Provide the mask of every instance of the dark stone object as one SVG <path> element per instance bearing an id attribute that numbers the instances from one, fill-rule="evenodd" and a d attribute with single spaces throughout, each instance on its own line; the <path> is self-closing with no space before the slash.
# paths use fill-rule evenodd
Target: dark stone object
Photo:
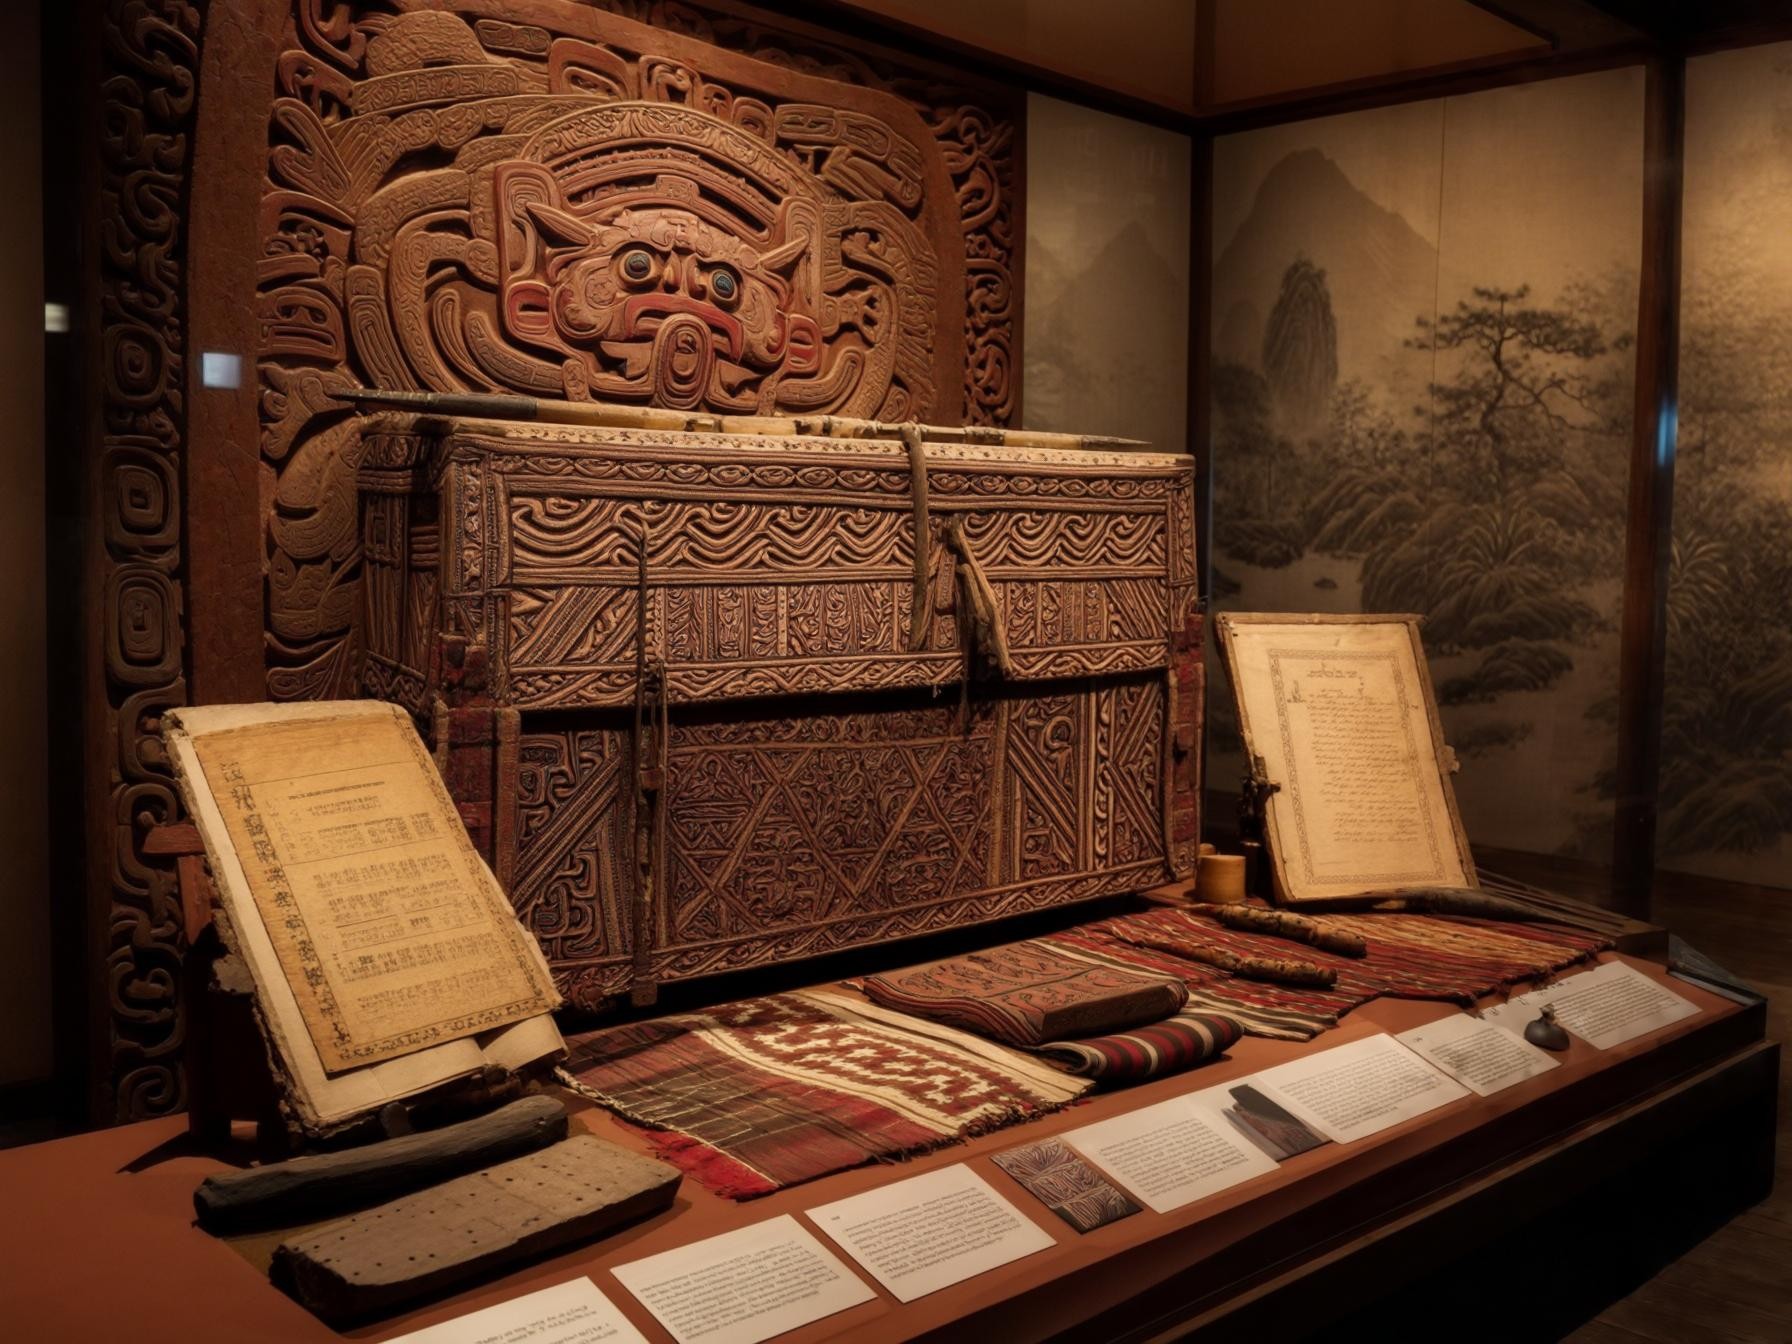
<path id="1" fill-rule="evenodd" d="M 487 1114 L 452 1125 L 335 1152 L 314 1155 L 207 1177 L 195 1191 L 194 1202 L 201 1226 L 216 1234 L 315 1220 L 388 1199 L 474 1169 L 532 1152 L 565 1138 L 568 1118 L 561 1102 L 545 1095 L 518 1099 Z"/>
<path id="2" fill-rule="evenodd" d="M 670 1207 L 682 1177 L 676 1169 L 590 1135 L 579 1135 L 543 1150 L 441 1184 L 291 1238 L 275 1249 L 271 1269 L 273 1281 L 332 1326 L 363 1319 L 410 1301 L 463 1285 L 476 1276 L 592 1238 Z"/>
<path id="3" fill-rule="evenodd" d="M 1538 1047 L 1553 1051 L 1566 1050 L 1569 1044 L 1569 1034 L 1556 1020 L 1553 1007 L 1545 1005 L 1537 1018 L 1525 1026 L 1523 1033 L 1525 1039 Z"/>

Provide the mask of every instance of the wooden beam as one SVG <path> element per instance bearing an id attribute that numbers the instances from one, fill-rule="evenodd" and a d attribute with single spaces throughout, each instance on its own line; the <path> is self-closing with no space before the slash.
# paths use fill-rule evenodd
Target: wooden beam
<path id="1" fill-rule="evenodd" d="M 1657 3 L 1619 0 L 1469 0 L 1476 8 L 1549 41 L 1557 50 L 1576 51 L 1658 36 L 1663 20 Z"/>
<path id="2" fill-rule="evenodd" d="M 1186 420 L 1189 450 L 1196 462 L 1195 507 L 1197 590 L 1204 601 L 1209 593 L 1213 469 L 1210 420 L 1213 142 L 1211 135 L 1198 132 L 1191 137 L 1190 174 L 1188 353 Z M 1211 96 L 1215 69 L 1214 29 L 1216 0 L 1197 0 L 1194 87 L 1198 104 Z"/>
<path id="3" fill-rule="evenodd" d="M 979 46 L 860 7 L 845 0 L 706 0 L 706 4 L 731 14 L 771 17 L 778 27 L 825 42 L 928 64 L 988 83 L 999 82 L 1138 121 L 1186 133 L 1192 117 L 1188 111 Z"/>
<path id="4" fill-rule="evenodd" d="M 1666 644 L 1666 601 L 1676 437 L 1684 119 L 1684 58 L 1663 55 L 1647 62 L 1644 127 L 1645 176 L 1642 206 L 1642 240 L 1622 626 L 1613 853 L 1613 895 L 1620 911 L 1646 918 L 1653 884 Z"/>
<path id="5" fill-rule="evenodd" d="M 1351 112 L 1439 98 L 1642 63 L 1657 50 L 1652 43 L 1636 40 L 1581 51 L 1554 51 L 1542 46 L 1387 76 L 1376 76 L 1203 109 L 1193 120 L 1194 130 L 1220 135 Z"/>

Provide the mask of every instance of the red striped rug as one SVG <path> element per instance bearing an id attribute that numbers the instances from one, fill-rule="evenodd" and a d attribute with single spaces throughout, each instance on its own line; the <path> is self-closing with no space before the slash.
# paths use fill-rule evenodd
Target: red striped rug
<path id="1" fill-rule="evenodd" d="M 748 1000 L 708 1010 L 608 1028 L 570 1038 L 561 1080 L 646 1132 L 656 1152 L 711 1190 L 730 1198 L 751 1198 L 860 1164 L 921 1152 L 1057 1110 L 1084 1093 L 1092 1084 L 1027 1056 L 955 1030 L 824 991 L 808 991 Z"/>
<path id="2" fill-rule="evenodd" d="M 1334 1025 L 1346 1011 L 1379 996 L 1440 999 L 1465 1003 L 1514 983 L 1542 978 L 1610 946 L 1610 938 L 1560 925 L 1417 915 L 1320 915 L 1315 921 L 1360 934 L 1368 947 L 1364 958 L 1345 957 L 1269 935 L 1225 929 L 1196 906 L 1120 916 L 1042 938 L 1061 952 L 1104 965 L 1181 978 L 1190 991 L 1186 1012 L 1210 1012 L 1236 1018 L 1248 1034 L 1303 1041 Z M 1336 970 L 1337 980 L 1329 990 L 1237 978 L 1207 963 L 1176 954 L 1177 947 L 1197 945 L 1246 957 L 1296 958 Z"/>

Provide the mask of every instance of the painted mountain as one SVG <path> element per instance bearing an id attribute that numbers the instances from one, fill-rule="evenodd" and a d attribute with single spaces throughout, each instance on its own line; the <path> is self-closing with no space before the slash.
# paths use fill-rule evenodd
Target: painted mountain
<path id="1" fill-rule="evenodd" d="M 1252 368 L 1259 365 L 1265 326 L 1289 266 L 1302 257 L 1325 275 L 1336 320 L 1339 382 L 1357 378 L 1406 403 L 1422 395 L 1429 361 L 1412 358 L 1404 343 L 1415 334 L 1414 319 L 1432 314 L 1438 278 L 1438 251 L 1399 214 L 1378 204 L 1354 185 L 1334 161 L 1316 148 L 1292 152 L 1277 163 L 1258 186 L 1249 214 L 1215 259 L 1213 284 L 1214 358 Z"/>
<path id="2" fill-rule="evenodd" d="M 1213 591 L 1222 610 L 1419 612 L 1447 735 L 1464 764 L 1456 788 L 1471 838 L 1478 844 L 1592 856 L 1609 854 L 1616 636 L 1637 245 L 1629 227 L 1582 228 L 1590 204 L 1620 203 L 1634 221 L 1642 152 L 1632 124 L 1564 156 L 1564 102 L 1610 103 L 1627 75 L 1586 77 L 1545 104 L 1500 90 L 1453 101 L 1399 133 L 1375 112 L 1252 133 L 1215 145 L 1215 217 L 1240 221 L 1213 257 Z M 1209 780 L 1226 789 L 1243 768 L 1228 738 L 1229 706 L 1210 701 Z M 1589 187 L 1585 163 L 1603 158 L 1626 169 Z M 1435 201 L 1430 218 L 1405 216 L 1385 201 L 1418 210 Z"/>
<path id="3" fill-rule="evenodd" d="M 1067 258 L 1043 240 L 1029 243 L 1026 354 L 1026 419 L 1029 427 L 1138 437 L 1175 452 L 1185 444 L 1183 409 L 1186 369 L 1186 326 L 1176 329 L 1182 314 L 1172 314 L 1168 326 L 1143 298 L 1162 288 L 1167 276 L 1187 273 L 1159 251 L 1148 232 L 1136 220 L 1125 225 L 1100 248 Z"/>

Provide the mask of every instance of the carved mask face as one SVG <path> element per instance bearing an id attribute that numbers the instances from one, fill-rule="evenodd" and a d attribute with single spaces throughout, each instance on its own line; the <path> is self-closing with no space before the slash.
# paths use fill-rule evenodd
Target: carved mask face
<path id="1" fill-rule="evenodd" d="M 548 196 L 539 173 L 501 174 L 497 178 L 507 237 L 502 315 L 507 332 L 518 341 L 585 358 L 591 394 L 603 398 L 642 399 L 677 409 L 751 410 L 759 406 L 759 386 L 778 375 L 813 373 L 821 361 L 820 329 L 812 318 L 797 310 L 793 273 L 808 255 L 806 237 L 761 249 L 676 205 L 632 207 L 591 218 L 574 215 Z"/>

